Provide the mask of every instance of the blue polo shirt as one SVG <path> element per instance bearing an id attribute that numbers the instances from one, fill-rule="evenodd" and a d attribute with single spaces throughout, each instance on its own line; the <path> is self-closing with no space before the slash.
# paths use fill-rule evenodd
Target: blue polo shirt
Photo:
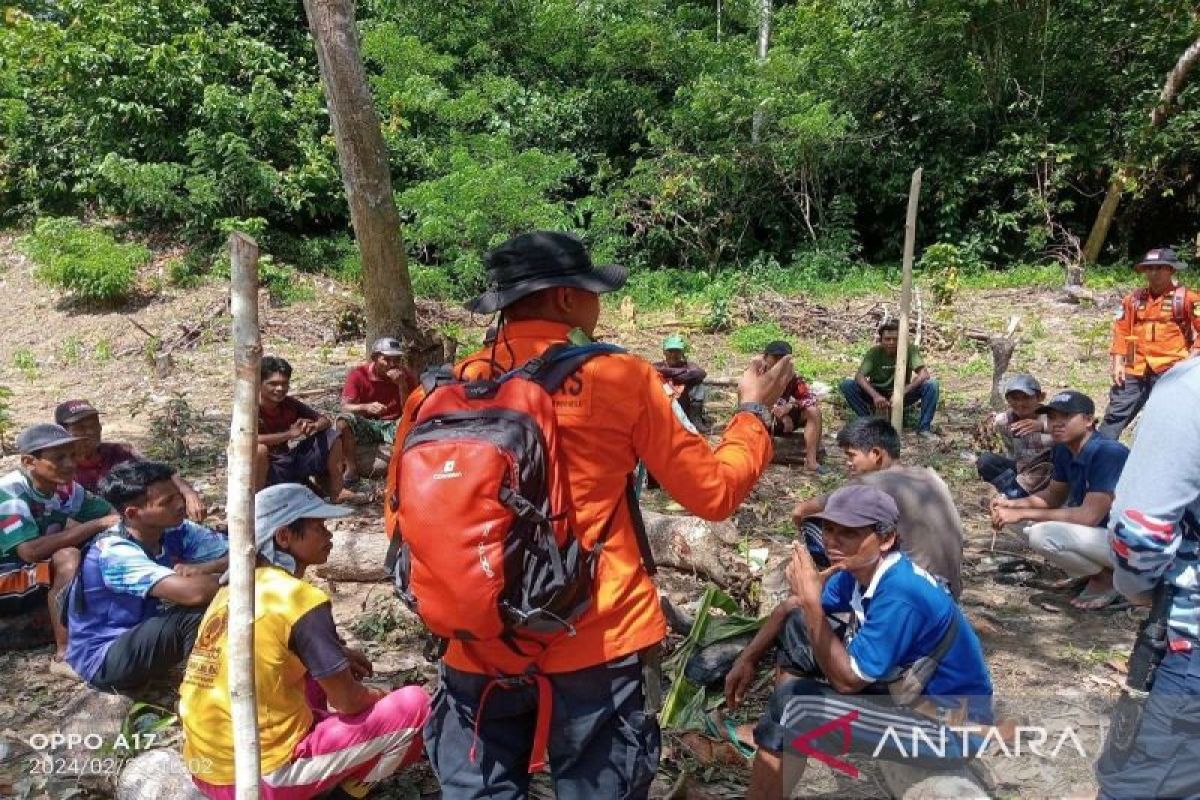
<path id="1" fill-rule="evenodd" d="M 861 587 L 850 572 L 838 572 L 826 582 L 822 599 L 825 613 L 853 612 L 847 646 L 852 667 L 859 678 L 869 683 L 895 680 L 900 671 L 933 652 L 947 630 L 954 615 L 958 616 L 958 629 L 954 642 L 925 688 L 925 696 L 941 707 L 957 708 L 965 698 L 970 719 L 982 723 L 991 723 L 993 718 L 991 680 L 978 637 L 951 596 L 930 574 L 914 564 L 903 553 L 892 553 L 884 557 L 868 587 Z"/>
<path id="2" fill-rule="evenodd" d="M 69 597 L 68 616 L 69 641 L 66 660 L 79 675 L 90 680 L 100 668 L 112 643 L 129 630 L 158 613 L 161 604 L 149 593 L 160 580 L 175 574 L 174 567 L 180 563 L 201 563 L 218 559 L 228 553 L 227 539 L 220 534 L 189 520 L 164 532 L 159 553 L 149 553 L 140 542 L 129 537 L 120 524 L 100 534 L 88 547 Z M 78 603 L 72 596 L 81 589 L 84 594 Z"/>
<path id="3" fill-rule="evenodd" d="M 1093 492 L 1114 493 L 1129 453 L 1125 445 L 1094 432 L 1077 455 L 1073 455 L 1065 444 L 1056 444 L 1052 450 L 1052 480 L 1066 483 L 1070 489 L 1065 507 L 1079 507 L 1088 493 Z M 1108 524 L 1108 515 L 1097 525 L 1103 526 Z"/>

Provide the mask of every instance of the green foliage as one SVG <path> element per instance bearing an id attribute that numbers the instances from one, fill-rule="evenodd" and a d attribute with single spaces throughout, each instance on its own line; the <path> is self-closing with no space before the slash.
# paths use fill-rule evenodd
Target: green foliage
<path id="1" fill-rule="evenodd" d="M 74 218 L 40 218 L 32 233 L 22 239 L 22 246 L 27 255 L 38 264 L 37 275 L 39 279 L 67 290 L 81 299 L 106 304 L 115 304 L 127 299 L 134 289 L 138 269 L 149 262 L 151 254 L 145 246 L 134 243 L 117 243 L 108 231 L 85 226 Z"/>
<path id="2" fill-rule="evenodd" d="M 966 262 L 959 247 L 949 243 L 937 243 L 926 248 L 917 267 L 922 271 L 930 283 L 935 304 L 939 306 L 947 306 L 951 304 L 961 284 L 960 277 L 967 269 Z"/>
<path id="3" fill-rule="evenodd" d="M 776 322 L 764 322 L 741 326 L 732 332 L 729 337 L 730 346 L 737 352 L 747 354 L 760 354 L 768 343 L 777 340 L 789 340 L 789 334 Z"/>
<path id="4" fill-rule="evenodd" d="M 261 255 L 258 264 L 259 279 L 262 285 L 266 287 L 273 304 L 283 306 L 314 299 L 315 292 L 312 286 L 300 279 L 294 270 L 279 264 L 269 255 Z"/>
<path id="5" fill-rule="evenodd" d="M 1003 274 L 1011 264 L 1045 264 L 1086 233 L 1110 175 L 1125 167 L 1129 187 L 1104 257 L 1110 259 L 1194 236 L 1193 208 L 1200 199 L 1200 110 L 1190 83 L 1159 128 L 1147 123 L 1164 76 L 1199 29 L 1190 3 L 1174 0 L 1109 3 L 1081 0 L 1018 6 L 998 0 L 943 0 L 922 4 L 847 2 L 777 4 L 769 58 L 755 59 L 757 5 L 743 0 L 723 5 L 719 23 L 710 1 L 648 0 L 417 3 L 371 0 L 358 5 L 364 53 L 419 289 L 429 295 L 463 297 L 480 288 L 482 253 L 520 229 L 552 227 L 582 232 L 599 261 L 615 260 L 633 267 L 632 288 L 633 297 L 701 293 L 671 276 L 688 273 L 709 282 L 729 272 L 758 286 L 879 288 L 887 278 L 864 264 L 899 260 L 908 177 L 918 164 L 926 170 L 919 225 L 923 240 L 953 243 L 961 257 L 958 278 Z M 67 0 L 12 6 L 0 33 L 0 214 L 13 222 L 93 208 L 140 224 L 180 228 L 210 252 L 229 225 L 249 226 L 280 263 L 357 280 L 358 260 L 347 243 L 348 215 L 311 42 L 301 8 L 281 0 Z M 171 282 L 185 287 L 206 273 L 189 264 L 171 267 Z M 701 301 L 715 307 L 732 294 L 712 294 Z"/>
<path id="6" fill-rule="evenodd" d="M 13 359 L 13 366 L 19 370 L 26 379 L 28 381 L 36 379 L 39 373 L 38 368 L 38 363 L 35 355 L 27 348 L 21 348 L 14 352 Z"/>
<path id="7" fill-rule="evenodd" d="M 63 364 L 68 366 L 78 364 L 82 361 L 84 354 L 84 346 L 82 341 L 77 337 L 73 336 L 69 336 L 60 344 L 59 351 L 59 355 Z"/>
<path id="8" fill-rule="evenodd" d="M 105 363 L 111 360 L 114 356 L 113 345 L 108 339 L 101 339 L 95 344 L 94 351 L 94 356 L 98 363 Z"/>

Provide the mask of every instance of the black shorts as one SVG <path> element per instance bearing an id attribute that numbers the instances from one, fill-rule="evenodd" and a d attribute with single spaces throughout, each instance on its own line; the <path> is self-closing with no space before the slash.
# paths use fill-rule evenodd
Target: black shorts
<path id="1" fill-rule="evenodd" d="M 267 485 L 273 485 L 281 483 L 306 483 L 310 477 L 323 477 L 327 474 L 330 451 L 339 434 L 336 428 L 332 427 L 300 441 L 295 447 L 271 454 L 268 468 Z"/>

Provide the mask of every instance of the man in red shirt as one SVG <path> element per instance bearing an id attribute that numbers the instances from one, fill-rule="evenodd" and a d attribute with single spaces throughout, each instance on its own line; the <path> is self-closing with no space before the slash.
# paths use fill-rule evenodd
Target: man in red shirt
<path id="1" fill-rule="evenodd" d="M 63 427 L 73 436 L 78 438 L 75 455 L 76 472 L 74 480 L 90 492 L 96 493 L 100 483 L 116 465 L 130 461 L 143 461 L 143 457 L 128 444 L 102 441 L 103 428 L 100 419 L 100 412 L 85 399 L 67 400 L 55 408 L 55 423 Z M 202 522 L 207 512 L 203 498 L 179 473 L 174 473 L 171 479 L 185 499 L 187 517 L 195 522 Z"/>
<path id="2" fill-rule="evenodd" d="M 341 408 L 344 413 L 337 418 L 337 427 L 347 444 L 348 461 L 347 480 L 357 480 L 354 452 L 358 444 L 391 444 L 395 438 L 397 421 L 403 410 L 405 399 L 418 383 L 416 375 L 403 364 L 404 351 L 399 341 L 388 336 L 374 341 L 369 361 L 353 369 L 348 373 L 341 396 Z"/>
<path id="3" fill-rule="evenodd" d="M 787 436 L 802 428 L 805 445 L 805 471 L 825 474 L 826 470 L 820 463 L 818 459 L 822 436 L 822 420 L 818 398 L 811 391 L 805 379 L 797 374 L 789 382 L 782 395 L 771 410 L 775 420 L 772 432 L 774 436 Z M 789 342 L 778 340 L 766 344 L 763 353 L 764 364 L 771 366 L 784 357 L 792 354 L 792 348 Z"/>
<path id="4" fill-rule="evenodd" d="M 292 367 L 284 358 L 265 355 L 260 366 L 259 425 L 254 477 L 256 490 L 282 483 L 298 483 L 304 485 L 314 478 L 333 503 L 361 503 L 365 497 L 345 488 L 345 475 L 348 460 L 345 437 L 340 428 L 335 428 L 331 418 L 323 415 L 289 394 Z"/>

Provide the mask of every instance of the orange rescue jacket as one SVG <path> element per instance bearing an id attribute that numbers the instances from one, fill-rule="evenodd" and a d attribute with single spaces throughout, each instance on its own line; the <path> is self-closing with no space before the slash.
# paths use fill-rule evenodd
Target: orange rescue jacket
<path id="1" fill-rule="evenodd" d="M 1200 326 L 1197 316 L 1200 312 L 1196 307 L 1197 293 L 1184 287 L 1177 288 L 1156 297 L 1143 287 L 1124 298 L 1114 322 L 1110 354 L 1126 356 L 1126 373 L 1135 377 L 1151 373 L 1160 374 L 1188 356 Z"/>
<path id="2" fill-rule="evenodd" d="M 750 414 L 735 414 L 715 451 L 703 436 L 688 431 L 676 416 L 670 391 L 650 363 L 629 353 L 592 358 L 553 396 L 577 521 L 576 533 L 584 547 L 593 548 L 610 516 L 613 526 L 597 568 L 594 603 L 576 625 L 576 635 L 556 639 L 536 661 L 545 673 L 568 672 L 595 666 L 650 647 L 665 638 L 666 626 L 655 586 L 645 570 L 628 510 L 623 504 L 627 477 L 640 458 L 666 491 L 692 513 L 709 520 L 725 519 L 740 505 L 770 461 L 773 443 L 763 423 Z M 505 323 L 494 350 L 489 347 L 456 364 L 456 372 L 467 377 L 487 377 L 494 371 L 489 359 L 494 351 L 500 372 L 524 363 L 556 343 L 567 341 L 569 330 L 565 324 L 536 320 Z M 452 640 L 444 657 L 447 664 L 458 670 L 482 674 L 522 673 L 529 663 L 501 642 L 474 642 L 467 646 Z M 395 486 L 402 444 L 423 393 L 420 388 L 409 397 L 399 426 L 388 478 L 389 496 Z M 389 536 L 394 536 L 398 497 L 385 500 L 385 522 Z"/>

